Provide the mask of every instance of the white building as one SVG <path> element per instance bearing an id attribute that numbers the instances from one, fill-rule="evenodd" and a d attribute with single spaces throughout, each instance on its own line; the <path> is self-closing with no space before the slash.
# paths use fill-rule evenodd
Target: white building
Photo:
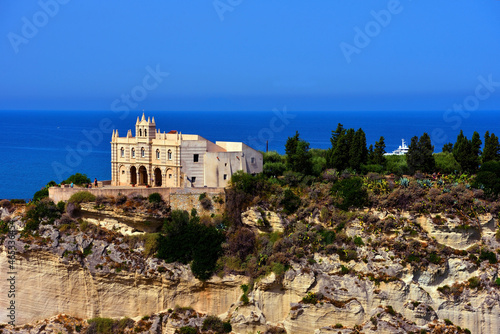
<path id="1" fill-rule="evenodd" d="M 218 142 L 214 143 L 198 135 L 186 135 L 176 131 L 165 132 L 161 133 L 156 127 L 154 117 L 146 119 L 143 113 L 142 120 L 137 119 L 134 137 L 130 129 L 125 137 L 119 137 L 117 130 L 113 132 L 111 144 L 112 185 L 139 185 L 147 185 L 159 187 L 225 187 L 233 174 L 239 170 L 253 174 L 262 172 L 263 166 L 263 157 L 261 153 L 240 142 Z"/>

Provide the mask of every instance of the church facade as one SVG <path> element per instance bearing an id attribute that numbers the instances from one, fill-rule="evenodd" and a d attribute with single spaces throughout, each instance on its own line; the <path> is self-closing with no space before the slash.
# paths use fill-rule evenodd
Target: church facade
<path id="1" fill-rule="evenodd" d="M 263 172 L 263 157 L 260 152 L 240 142 L 226 142 L 218 141 L 214 143 L 198 135 L 187 135 L 176 131 L 162 132 L 156 129 L 155 119 L 146 118 L 143 113 L 142 119 L 137 118 L 134 137 L 130 129 L 125 137 L 119 137 L 118 130 L 113 131 L 111 143 L 111 149 L 112 185 L 117 186 L 187 187 L 225 187 L 233 174 L 240 170 L 252 174 Z"/>

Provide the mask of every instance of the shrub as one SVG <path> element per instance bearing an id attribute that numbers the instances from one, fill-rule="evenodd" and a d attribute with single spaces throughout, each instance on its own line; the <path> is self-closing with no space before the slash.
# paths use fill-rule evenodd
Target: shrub
<path id="1" fill-rule="evenodd" d="M 112 334 L 113 332 L 113 325 L 115 324 L 115 320 L 108 318 L 94 318 L 92 319 L 87 320 L 87 321 L 90 325 L 86 333 L 107 334 Z"/>
<path id="2" fill-rule="evenodd" d="M 200 202 L 203 209 L 208 211 L 209 210 L 212 208 L 212 202 L 210 198 L 206 197 L 200 201 Z"/>
<path id="3" fill-rule="evenodd" d="M 127 197 L 125 195 L 119 194 L 116 199 L 116 205 L 120 205 L 124 204 L 127 200 Z"/>
<path id="4" fill-rule="evenodd" d="M 495 280 L 495 284 L 498 286 L 500 286 L 500 277 Z"/>
<path id="5" fill-rule="evenodd" d="M 244 227 L 238 229 L 228 237 L 228 247 L 230 252 L 235 255 L 243 261 L 249 255 L 254 252 L 255 244 L 255 234 L 249 229 Z"/>
<path id="6" fill-rule="evenodd" d="M 271 266 L 271 270 L 278 276 L 282 275 L 285 271 L 286 268 L 285 267 L 282 263 L 277 262 L 273 262 Z"/>
<path id="7" fill-rule="evenodd" d="M 96 198 L 94 195 L 87 191 L 80 191 L 75 193 L 69 198 L 68 202 L 76 204 L 91 202 L 93 202 L 97 199 Z"/>
<path id="8" fill-rule="evenodd" d="M 476 276 L 472 277 L 468 280 L 469 284 L 469 287 L 472 289 L 479 288 L 481 284 L 481 283 L 480 279 Z"/>
<path id="9" fill-rule="evenodd" d="M 0 235 L 5 234 L 7 234 L 9 232 L 9 228 L 8 223 L 2 220 L 0 220 Z"/>
<path id="10" fill-rule="evenodd" d="M 389 314 L 393 316 L 397 315 L 396 314 L 396 311 L 394 310 L 392 306 L 388 305 L 387 307 L 386 305 L 385 311 Z"/>
<path id="11" fill-rule="evenodd" d="M 429 254 L 429 262 L 436 264 L 439 264 L 441 260 L 441 256 L 440 258 L 437 254 L 433 252 L 434 253 Z"/>
<path id="12" fill-rule="evenodd" d="M 26 204 L 26 201 L 23 199 L 12 199 L 10 200 L 11 204 Z"/>
<path id="13" fill-rule="evenodd" d="M 198 223 L 199 218 L 195 216 L 190 219 L 189 214 L 185 211 L 176 210 L 171 213 L 170 217 L 164 224 L 163 229 L 164 235 L 160 236 L 158 242 L 158 257 L 168 262 L 180 262 L 186 264 L 192 261 L 191 265 L 191 269 L 195 277 L 203 280 L 210 278 L 214 270 L 217 261 L 222 252 L 221 244 L 225 239 L 224 235 L 212 226 L 208 226 Z"/>
<path id="14" fill-rule="evenodd" d="M 231 328 L 230 330 L 230 323 L 228 327 L 228 325 L 224 325 L 223 321 L 219 318 L 216 316 L 208 316 L 204 319 L 202 327 L 203 332 L 204 331 L 212 331 L 219 334 L 228 333 L 233 329 Z"/>
<path id="15" fill-rule="evenodd" d="M 339 329 L 343 328 L 343 325 L 339 323 L 338 323 L 333 327 Z"/>
<path id="16" fill-rule="evenodd" d="M 175 331 L 176 334 L 197 334 L 198 332 L 196 328 L 191 326 L 185 326 L 177 329 Z"/>
<path id="17" fill-rule="evenodd" d="M 364 243 L 361 237 L 357 236 L 356 236 L 353 241 L 355 245 L 359 246 L 363 246 L 364 244 Z"/>
<path id="18" fill-rule="evenodd" d="M 452 326 L 453 324 L 453 322 L 452 321 L 448 319 L 444 319 L 445 324 L 449 326 Z"/>
<path id="19" fill-rule="evenodd" d="M 87 176 L 86 174 L 77 173 L 73 175 L 72 175 L 67 179 L 64 182 L 64 183 L 69 184 L 73 183 L 76 185 L 81 185 L 91 183 L 91 181 Z"/>
<path id="20" fill-rule="evenodd" d="M 345 211 L 347 211 L 351 207 L 362 207 L 367 204 L 368 200 L 368 195 L 366 189 L 363 188 L 363 182 L 361 178 L 357 177 L 352 177 L 350 178 L 344 179 L 336 182 L 332 187 L 331 192 L 333 196 L 339 199 L 336 203 L 337 207 Z"/>
<path id="21" fill-rule="evenodd" d="M 144 243 L 144 254 L 147 258 L 148 257 L 155 255 L 158 249 L 159 237 L 161 236 L 157 233 L 149 233 L 147 234 L 146 235 L 146 239 Z"/>
<path id="22" fill-rule="evenodd" d="M 461 171 L 461 167 L 460 165 L 455 159 L 452 153 L 444 152 L 440 152 L 442 153 L 436 153 L 433 155 L 435 160 L 437 171 L 438 171 L 444 174 L 450 174 L 452 173 Z"/>
<path id="23" fill-rule="evenodd" d="M 199 195 L 199 201 L 200 201 L 207 197 L 207 194 L 205 193 L 203 193 Z"/>
<path id="24" fill-rule="evenodd" d="M 33 201 L 38 201 L 49 196 L 49 192 L 48 188 L 44 188 L 36 192 L 35 193 L 33 196 Z"/>
<path id="25" fill-rule="evenodd" d="M 60 217 L 60 213 L 54 203 L 50 199 L 46 198 L 39 201 L 28 206 L 24 219 L 26 223 L 24 231 L 34 231 L 38 229 L 40 223 L 53 224 L 55 220 Z"/>
<path id="26" fill-rule="evenodd" d="M 306 304 L 317 304 L 319 299 L 317 294 L 310 292 L 308 292 L 307 295 L 302 298 L 302 302 Z"/>
<path id="27" fill-rule="evenodd" d="M 299 207 L 301 203 L 301 201 L 299 197 L 293 193 L 290 189 L 286 189 L 284 192 L 284 196 L 281 202 L 281 205 L 283 205 L 284 209 L 283 211 L 287 214 L 293 214 Z"/>
<path id="28" fill-rule="evenodd" d="M 149 195 L 148 199 L 150 203 L 161 203 L 163 201 L 162 197 L 158 192 L 157 194 L 156 192 Z"/>
<path id="29" fill-rule="evenodd" d="M 65 207 L 66 205 L 64 201 L 59 201 L 57 204 L 57 208 L 58 210 L 61 214 L 65 212 Z"/>
<path id="30" fill-rule="evenodd" d="M 480 253 L 479 259 L 482 261 L 487 260 L 488 260 L 490 264 L 496 264 L 497 262 L 497 258 L 495 254 L 493 252 L 482 249 Z"/>

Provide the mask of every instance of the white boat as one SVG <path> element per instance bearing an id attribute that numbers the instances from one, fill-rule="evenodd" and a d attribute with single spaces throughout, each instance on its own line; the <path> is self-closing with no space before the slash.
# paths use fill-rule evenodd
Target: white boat
<path id="1" fill-rule="evenodd" d="M 405 143 L 404 139 L 402 139 L 402 144 L 395 150 L 391 153 L 386 153 L 383 155 L 404 155 L 408 153 L 408 147 Z"/>

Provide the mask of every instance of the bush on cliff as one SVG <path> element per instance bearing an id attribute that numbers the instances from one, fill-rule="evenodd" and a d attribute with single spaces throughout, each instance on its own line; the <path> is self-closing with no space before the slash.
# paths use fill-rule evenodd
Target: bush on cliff
<path id="1" fill-rule="evenodd" d="M 336 206 L 341 209 L 347 211 L 351 207 L 362 207 L 367 204 L 368 200 L 368 195 L 366 189 L 364 189 L 362 179 L 358 177 L 351 177 L 336 182 L 332 187 L 331 191 L 333 196 L 337 198 Z"/>
<path id="2" fill-rule="evenodd" d="M 72 175 L 67 179 L 63 183 L 70 184 L 72 183 L 76 185 L 81 185 L 91 183 L 91 181 L 87 176 L 86 174 L 77 173 L 73 175 Z"/>
<path id="3" fill-rule="evenodd" d="M 225 239 L 224 235 L 212 226 L 206 226 L 199 223 L 199 217 L 195 216 L 190 217 L 187 211 L 174 210 L 164 224 L 163 229 L 163 235 L 159 236 L 157 257 L 164 259 L 168 262 L 180 262 L 184 264 L 191 262 L 191 269 L 195 277 L 202 279 L 206 279 L 210 278 L 215 268 L 216 263 L 222 252 L 221 244 Z"/>
<path id="4" fill-rule="evenodd" d="M 40 223 L 45 224 L 54 224 L 55 219 L 59 218 L 61 214 L 58 209 L 56 205 L 50 199 L 46 198 L 36 202 L 29 205 L 28 204 L 24 219 L 26 223 L 24 231 L 34 231 L 38 229 Z"/>
<path id="5" fill-rule="evenodd" d="M 156 192 L 149 195 L 148 199 L 150 203 L 159 203 L 163 201 L 162 198 L 162 197 L 158 192 L 157 194 Z"/>
<path id="6" fill-rule="evenodd" d="M 94 195 L 87 191 L 79 191 L 71 196 L 68 201 L 68 202 L 76 204 L 91 202 L 93 202 L 97 199 L 96 198 Z"/>

